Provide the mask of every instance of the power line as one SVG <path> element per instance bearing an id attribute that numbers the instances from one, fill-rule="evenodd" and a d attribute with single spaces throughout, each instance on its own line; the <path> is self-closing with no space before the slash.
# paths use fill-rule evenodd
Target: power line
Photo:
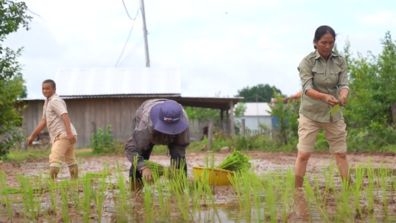
<path id="1" fill-rule="evenodd" d="M 127 8 L 124 0 L 122 0 L 123 6 L 127 15 L 130 20 L 135 21 L 138 14 L 136 14 L 134 18 L 131 17 Z"/>
<path id="2" fill-rule="evenodd" d="M 34 15 L 38 17 L 42 17 L 37 13 L 36 13 L 28 8 L 27 11 Z"/>
<path id="3" fill-rule="evenodd" d="M 119 64 L 121 60 L 122 56 L 123 56 L 128 43 L 134 27 L 134 23 L 133 23 L 129 31 L 128 36 L 120 54 L 115 65 L 116 68 Z"/>
<path id="4" fill-rule="evenodd" d="M 127 15 L 132 21 L 132 24 L 128 33 L 128 35 L 125 42 L 120 54 L 116 62 L 115 66 L 116 68 L 119 64 L 127 46 L 130 38 L 131 37 L 134 26 L 136 20 L 138 15 L 139 15 L 139 7 L 136 12 L 135 17 L 132 18 L 129 13 L 125 3 L 124 0 L 122 0 L 123 5 Z"/>

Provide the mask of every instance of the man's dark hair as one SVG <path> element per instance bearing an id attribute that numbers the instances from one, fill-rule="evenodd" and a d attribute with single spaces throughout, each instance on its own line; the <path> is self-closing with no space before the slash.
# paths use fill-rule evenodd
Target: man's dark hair
<path id="1" fill-rule="evenodd" d="M 51 79 L 47 79 L 43 81 L 43 84 L 48 83 L 49 85 L 50 83 L 53 88 L 54 89 L 56 89 L 56 85 L 55 81 L 54 81 Z"/>

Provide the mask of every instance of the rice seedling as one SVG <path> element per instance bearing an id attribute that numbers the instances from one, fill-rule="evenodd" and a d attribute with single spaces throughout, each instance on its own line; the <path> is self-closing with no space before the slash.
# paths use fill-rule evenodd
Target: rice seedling
<path id="1" fill-rule="evenodd" d="M 77 209 L 78 211 L 81 204 L 80 193 L 82 190 L 80 187 L 82 186 L 80 180 L 67 180 L 69 189 L 68 192 L 70 206 L 71 206 Z M 83 192 L 84 194 L 84 191 Z"/>
<path id="2" fill-rule="evenodd" d="M 158 178 L 157 182 L 156 180 L 155 188 L 157 196 L 158 210 L 160 218 L 164 220 L 170 221 L 171 208 L 169 204 L 171 204 L 170 195 L 168 185 L 168 180 L 167 180 L 163 178 L 162 179 Z"/>
<path id="3" fill-rule="evenodd" d="M 183 171 L 177 170 L 172 170 L 173 173 L 174 171 L 173 178 L 169 180 L 171 191 L 174 196 L 175 197 L 177 206 L 180 211 L 181 216 L 183 220 L 188 220 L 190 216 L 189 217 L 189 212 L 190 200 L 188 190 L 188 182 L 186 176 Z"/>
<path id="4" fill-rule="evenodd" d="M 100 177 L 99 180 L 97 187 L 94 193 L 95 204 L 96 210 L 97 218 L 100 219 L 102 218 L 103 210 L 103 206 L 105 198 L 106 192 L 108 188 L 105 177 Z M 105 173 L 108 173 L 108 169 L 105 169 Z M 109 174 L 105 174 L 105 176 L 107 175 Z"/>
<path id="5" fill-rule="evenodd" d="M 116 214 L 116 218 L 118 222 L 128 222 L 129 220 L 129 214 L 128 216 L 129 210 L 128 199 L 130 196 L 126 184 L 126 180 L 122 172 L 118 166 L 116 170 L 117 180 L 118 192 L 115 196 Z"/>
<path id="6" fill-rule="evenodd" d="M 294 201 L 293 197 L 294 193 L 294 172 L 290 170 L 289 170 L 285 172 L 279 177 L 280 181 L 278 183 L 283 186 L 283 191 L 278 189 L 278 191 L 280 198 L 280 203 L 283 204 L 283 208 L 280 211 L 280 216 L 281 221 L 286 222 L 287 220 Z"/>
<path id="7" fill-rule="evenodd" d="M 93 192 L 91 182 L 92 182 L 90 177 L 84 177 L 82 180 L 83 193 L 82 198 L 82 204 L 83 220 L 84 222 L 88 222 L 89 221 L 91 206 L 91 197 L 93 197 Z"/>
<path id="8" fill-rule="evenodd" d="M 367 168 L 367 181 L 368 179 L 367 187 L 365 188 L 367 203 L 367 209 L 369 216 L 373 217 L 372 216 L 374 212 L 375 196 L 374 192 L 375 188 L 375 183 L 374 172 L 372 168 Z"/>
<path id="9" fill-rule="evenodd" d="M 190 195 L 191 205 L 191 211 L 194 213 L 192 217 L 195 223 L 196 222 L 203 222 L 203 218 L 205 217 L 201 215 L 204 214 L 203 207 L 211 206 L 215 203 L 215 199 L 213 194 L 212 187 L 209 183 L 209 182 L 208 178 L 203 177 L 193 181 L 191 186 L 190 187 L 190 191 L 191 191 Z"/>
<path id="10" fill-rule="evenodd" d="M 2 171 L 0 171 L 0 204 L 5 208 L 7 215 L 8 219 L 12 219 L 13 212 L 12 203 L 9 196 L 11 194 L 8 186 L 7 185 L 7 179 L 6 174 Z"/>
<path id="11" fill-rule="evenodd" d="M 221 163 L 217 165 L 217 168 L 233 171 L 245 171 L 250 169 L 251 165 L 249 161 L 250 159 L 246 155 L 241 153 L 240 151 L 234 150 L 231 154 L 224 158 Z"/>
<path id="12" fill-rule="evenodd" d="M 48 211 L 49 214 L 53 214 L 56 215 L 57 213 L 57 209 L 58 191 L 59 193 L 58 187 L 56 182 L 52 180 L 50 180 L 49 182 L 48 180 L 49 196 L 50 205 L 49 207 L 50 209 Z"/>
<path id="13" fill-rule="evenodd" d="M 270 175 L 265 175 L 268 177 L 265 181 L 264 187 L 265 199 L 265 208 L 266 212 L 264 213 L 265 219 L 266 220 L 271 222 L 275 222 L 277 218 L 277 208 L 278 210 L 277 193 L 278 192 L 276 189 L 279 185 L 274 174 L 273 176 L 273 173 Z"/>
<path id="14" fill-rule="evenodd" d="M 323 198 L 323 194 L 320 194 L 320 190 L 318 193 L 318 187 L 313 187 L 308 182 L 304 184 L 303 191 L 305 192 L 307 203 L 309 203 L 306 205 L 310 207 L 314 207 L 314 211 L 315 211 L 319 214 L 318 218 L 323 220 L 323 222 L 331 222 L 329 218 L 329 215 L 326 209 L 326 205 L 325 202 L 326 202 Z M 315 181 L 313 182 L 317 182 L 319 181 Z"/>
<path id="15" fill-rule="evenodd" d="M 324 174 L 324 178 L 325 192 L 329 192 L 329 193 L 335 190 L 335 185 L 334 176 L 336 175 L 335 166 L 336 165 L 332 164 L 325 170 L 323 174 Z"/>
<path id="16" fill-rule="evenodd" d="M 389 200 L 388 191 L 390 191 L 389 184 L 388 180 L 391 176 L 390 170 L 389 170 L 385 168 L 380 168 L 379 171 L 379 176 L 380 193 L 383 211 L 383 217 L 386 219 L 388 216 L 388 211 Z"/>
<path id="17" fill-rule="evenodd" d="M 368 166 L 353 168 L 354 181 L 351 185 L 335 183 L 335 179 L 339 179 L 333 166 L 318 174 L 311 174 L 309 179 L 305 180 L 303 189 L 299 191 L 294 189 L 294 172 L 290 169 L 285 171 L 269 172 L 260 175 L 251 171 L 236 171 L 230 178 L 231 186 L 215 186 L 210 184 L 208 177 L 203 172 L 203 177 L 191 179 L 186 176 L 183 171 L 166 168 L 152 168 L 154 182 L 144 182 L 145 186 L 132 200 L 124 170 L 120 166 L 110 172 L 108 168 L 96 173 L 88 173 L 77 181 L 63 180 L 53 181 L 46 178 L 40 178 L 25 176 L 18 176 L 19 188 L 8 187 L 5 174 L 0 171 L 0 204 L 4 207 L 0 211 L 0 218 L 16 222 L 14 208 L 20 209 L 17 213 L 25 213 L 17 220 L 26 221 L 51 220 L 54 216 L 58 216 L 58 220 L 64 222 L 106 222 L 105 218 L 111 214 L 111 220 L 118 222 L 275 222 L 287 222 L 291 211 L 296 211 L 300 214 L 307 213 L 307 221 L 318 222 L 395 222 L 394 202 L 395 198 L 395 182 L 393 173 L 384 168 L 375 168 Z M 227 199 L 219 200 L 219 189 L 230 188 L 226 193 Z M 41 207 L 48 207 L 48 211 L 42 211 Z M 115 195 L 110 199 L 105 198 Z"/>
<path id="18" fill-rule="evenodd" d="M 153 222 L 153 217 L 154 219 L 153 212 L 153 203 L 152 190 L 151 185 L 147 182 L 143 182 L 146 184 L 145 185 L 143 189 L 144 199 L 144 216 L 145 222 Z"/>
<path id="19" fill-rule="evenodd" d="M 20 175 L 17 178 L 20 185 L 21 190 L 22 194 L 22 200 L 25 212 L 29 220 L 30 219 L 37 219 L 39 215 L 40 211 L 40 207 L 41 207 L 39 202 L 35 195 L 31 182 L 26 176 Z"/>
<path id="20" fill-rule="evenodd" d="M 59 184 L 60 195 L 61 205 L 61 212 L 62 220 L 65 222 L 69 222 L 71 221 L 69 211 L 69 207 L 68 190 L 69 188 L 68 181 L 61 181 L 63 182 L 58 182 Z"/>
<path id="21" fill-rule="evenodd" d="M 362 168 L 358 168 L 358 166 L 355 170 L 354 174 L 355 178 L 353 183 L 351 187 L 352 191 L 351 192 L 353 196 L 353 206 L 356 212 L 356 218 L 361 219 L 362 217 L 362 208 L 360 204 L 362 197 L 361 190 L 363 189 L 364 179 L 364 172 Z"/>
<path id="22" fill-rule="evenodd" d="M 248 221 L 252 220 L 251 219 L 251 211 L 254 204 L 250 200 L 258 194 L 254 194 L 255 189 L 251 188 L 256 184 L 252 183 L 253 182 L 257 183 L 259 181 L 257 175 L 254 174 L 250 172 L 237 172 L 231 180 L 231 183 L 236 193 L 236 194 L 239 204 L 240 209 L 243 213 L 244 218 Z M 254 180 L 251 181 L 252 177 Z M 262 190 L 262 185 L 261 188 Z"/>
<path id="23" fill-rule="evenodd" d="M 335 211 L 335 218 L 334 218 L 336 222 L 353 222 L 354 220 L 354 209 L 350 207 L 350 200 L 352 200 L 352 193 L 350 193 L 349 187 L 343 186 L 340 191 L 337 192 L 335 197 L 336 210 Z"/>

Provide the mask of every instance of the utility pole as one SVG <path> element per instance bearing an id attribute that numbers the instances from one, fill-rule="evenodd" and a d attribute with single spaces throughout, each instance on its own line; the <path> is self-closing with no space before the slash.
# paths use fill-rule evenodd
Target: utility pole
<path id="1" fill-rule="evenodd" d="M 148 46 L 147 33 L 146 22 L 145 17 L 144 0 L 141 0 L 141 10 L 143 25 L 143 31 L 145 47 L 146 64 L 146 67 L 150 67 L 149 50 Z"/>

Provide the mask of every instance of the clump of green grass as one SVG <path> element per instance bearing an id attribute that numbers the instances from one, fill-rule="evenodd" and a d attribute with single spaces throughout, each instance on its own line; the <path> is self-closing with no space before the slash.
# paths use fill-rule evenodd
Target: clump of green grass
<path id="1" fill-rule="evenodd" d="M 40 211 L 40 207 L 41 207 L 37 197 L 35 193 L 31 182 L 27 177 L 20 175 L 18 177 L 18 181 L 19 181 L 22 194 L 22 201 L 26 215 L 27 215 L 28 219 L 37 219 L 39 215 Z"/>
<path id="2" fill-rule="evenodd" d="M 230 154 L 216 167 L 219 168 L 231 171 L 244 171 L 248 170 L 251 166 L 249 157 L 239 151 L 235 150 Z"/>
<path id="3" fill-rule="evenodd" d="M 6 174 L 2 171 L 0 171 L 0 204 L 5 208 L 7 215 L 7 216 L 10 220 L 13 214 L 12 202 L 10 199 L 10 194 L 20 193 L 20 190 L 16 188 L 12 188 L 7 186 L 7 179 Z"/>
<path id="4" fill-rule="evenodd" d="M 144 162 L 147 167 L 158 176 L 161 176 L 165 174 L 165 172 L 169 171 L 168 167 L 166 167 L 163 165 L 159 164 L 159 163 L 148 160 L 145 160 Z"/>
<path id="5" fill-rule="evenodd" d="M 37 160 L 48 159 L 49 151 L 49 149 L 45 148 L 36 148 L 34 149 L 30 149 L 26 150 L 20 149 L 12 149 L 7 156 L 7 160 L 13 162 L 19 162 L 17 163 L 24 161 L 32 161 Z"/>

